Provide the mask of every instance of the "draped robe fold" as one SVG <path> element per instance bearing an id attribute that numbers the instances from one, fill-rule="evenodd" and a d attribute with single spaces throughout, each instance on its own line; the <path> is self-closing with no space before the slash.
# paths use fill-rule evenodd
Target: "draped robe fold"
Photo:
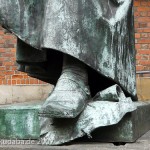
<path id="1" fill-rule="evenodd" d="M 127 94 L 136 100 L 135 64 L 134 32 L 133 9 L 133 0 L 0 0 L 0 24 L 18 37 L 17 48 L 17 61 L 19 65 L 19 70 L 26 72 L 31 76 L 35 77 L 44 81 L 55 84 L 61 72 L 62 65 L 63 53 L 67 54 L 85 63 L 89 69 L 89 84 L 96 89 L 101 90 L 115 83 L 119 84 Z"/>

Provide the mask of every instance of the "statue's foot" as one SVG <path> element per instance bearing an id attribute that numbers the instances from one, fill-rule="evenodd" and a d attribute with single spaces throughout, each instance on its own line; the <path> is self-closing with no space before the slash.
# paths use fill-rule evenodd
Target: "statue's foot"
<path id="1" fill-rule="evenodd" d="M 44 104 L 41 109 L 39 113 L 41 116 L 45 116 L 53 118 L 74 118 L 80 114 L 85 107 L 87 103 L 90 98 L 90 92 L 88 84 L 87 73 L 82 70 L 85 70 L 81 68 L 69 67 L 64 67 L 62 74 L 58 80 L 58 81 L 53 91 Z"/>
<path id="2" fill-rule="evenodd" d="M 68 73 L 63 73 L 59 80 L 58 81 L 56 86 L 54 90 L 48 98 L 42 107 L 40 113 L 40 115 L 48 116 L 54 118 L 74 118 L 81 113 L 81 112 L 84 108 L 86 104 L 88 99 L 90 98 L 89 87 L 86 85 L 85 85 L 80 81 L 73 79 L 75 77 L 68 77 Z"/>

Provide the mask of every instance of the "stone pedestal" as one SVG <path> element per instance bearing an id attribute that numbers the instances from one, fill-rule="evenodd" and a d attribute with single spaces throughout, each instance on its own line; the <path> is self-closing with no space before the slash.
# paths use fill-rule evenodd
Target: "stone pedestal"
<path id="1" fill-rule="evenodd" d="M 10 105 L 1 106 L 0 109 L 0 139 L 35 139 L 37 140 L 40 136 L 40 124 L 38 116 L 38 111 L 42 104 L 41 102 L 35 102 L 33 103 L 26 103 L 22 104 Z M 105 142 L 134 142 L 145 133 L 150 130 L 150 103 L 138 102 L 134 102 L 137 106 L 137 110 L 131 113 L 126 114 L 121 121 L 117 124 L 112 126 L 104 127 L 98 129 L 93 132 L 92 137 L 94 138 L 90 139 L 90 141 Z"/>
<path id="2" fill-rule="evenodd" d="M 150 103 L 146 102 L 135 102 L 135 103 L 137 106 L 137 110 L 136 110 L 131 113 L 126 114 L 122 120 L 117 124 L 112 126 L 104 127 L 98 129 L 92 134 L 94 139 L 93 139 L 94 141 L 111 142 L 135 142 L 137 139 L 150 130 Z"/>
<path id="3" fill-rule="evenodd" d="M 40 125 L 38 115 L 38 109 L 40 108 L 41 104 L 41 102 L 32 102 L 28 103 L 19 104 L 7 105 L 1 105 L 0 108 L 0 139 L 38 139 L 40 134 Z"/>

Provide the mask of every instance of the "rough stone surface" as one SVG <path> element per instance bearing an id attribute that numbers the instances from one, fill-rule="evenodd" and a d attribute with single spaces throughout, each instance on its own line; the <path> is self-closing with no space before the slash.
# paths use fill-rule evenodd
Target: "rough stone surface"
<path id="1" fill-rule="evenodd" d="M 149 90 L 150 82 L 150 78 L 144 77 L 137 77 L 136 84 L 137 82 L 136 86 L 137 84 L 137 89 L 138 99 L 143 100 L 141 101 L 146 101 L 150 100 L 150 94 Z M 146 74 L 146 75 L 150 75 L 150 74 Z"/>
<path id="2" fill-rule="evenodd" d="M 29 139 L 35 139 L 39 138 L 40 130 L 38 114 L 38 110 L 41 105 L 41 102 L 36 103 L 31 102 L 33 103 L 17 104 L 13 105 L 9 105 L 1 106 L 0 109 L 0 138 L 7 139 Z"/>
<path id="3" fill-rule="evenodd" d="M 52 90 L 53 86 L 49 84 L 45 84 L 47 85 L 1 85 L 0 88 L 0 104 L 2 105 L 14 103 L 30 102 L 32 101 L 45 100 L 48 96 L 49 94 Z"/>
<path id="4" fill-rule="evenodd" d="M 1 106 L 0 109 L 0 138 L 2 139 L 6 138 L 8 139 L 12 138 L 23 139 L 38 139 L 40 134 L 38 115 L 38 110 L 40 106 L 39 102 L 35 103 L 29 103 L 13 105 L 9 106 L 10 105 Z M 103 137 L 103 141 L 112 142 L 133 142 L 138 138 L 148 131 L 150 128 L 150 116 L 149 118 L 150 110 L 150 103 L 146 103 L 140 102 L 135 104 L 139 105 L 137 110 L 132 113 L 126 115 L 121 122 L 117 125 L 106 127 L 105 132 L 100 132 L 105 130 L 104 129 L 104 128 L 99 129 L 93 134 L 95 134 L 93 137 L 95 142 L 96 141 L 102 141 L 102 137 Z M 145 141 L 146 139 L 144 135 Z M 91 138 L 90 141 L 92 141 Z"/>

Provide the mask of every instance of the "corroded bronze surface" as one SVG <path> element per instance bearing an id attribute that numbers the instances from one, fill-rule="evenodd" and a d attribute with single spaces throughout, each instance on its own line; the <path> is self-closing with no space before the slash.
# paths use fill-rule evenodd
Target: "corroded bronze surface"
<path id="1" fill-rule="evenodd" d="M 45 116 L 45 115 L 51 118 L 74 118 L 76 117 L 82 112 L 89 101 L 90 98 L 91 100 L 90 88 L 88 84 L 88 75 L 86 67 L 84 64 L 73 58 L 72 57 L 68 58 L 68 56 L 64 56 L 64 61 L 63 66 L 62 73 L 57 83 L 52 92 L 46 100 L 42 107 L 40 111 L 40 114 Z"/>
<path id="2" fill-rule="evenodd" d="M 115 85 L 101 92 L 95 97 L 93 98 L 93 102 L 89 103 L 88 104 L 84 111 L 83 111 L 79 117 L 72 119 L 59 119 L 45 118 L 41 118 L 41 144 L 46 145 L 57 145 L 65 143 L 84 136 L 85 135 L 89 136 L 89 138 L 93 138 L 91 136 L 92 131 L 100 127 L 103 127 L 113 125 L 118 123 L 123 117 L 126 113 L 136 110 L 136 106 L 133 101 L 129 98 L 126 98 L 123 92 L 120 88 L 119 86 Z M 104 96 L 106 98 L 103 100 Z"/>
<path id="3" fill-rule="evenodd" d="M 42 118 L 41 125 L 41 138 L 42 144 L 56 145 L 71 141 L 87 134 L 88 135 L 98 127 L 107 126 L 117 124 L 126 113 L 136 109 L 131 99 L 126 97 L 129 95 L 136 101 L 135 72 L 135 61 L 134 38 L 133 9 L 133 0 L 127 0 L 54 0 L 0 0 L 0 24 L 18 37 L 17 48 L 17 61 L 19 64 L 19 70 L 26 72 L 31 76 L 50 83 L 59 83 L 58 88 L 57 86 L 49 97 L 50 101 L 46 106 L 54 106 L 53 110 L 49 107 L 44 107 L 50 115 L 56 119 L 47 118 L 49 119 Z M 85 82 L 74 74 L 80 74 L 84 69 L 79 67 L 81 70 L 73 74 L 73 69 L 69 69 L 69 73 L 65 74 L 65 73 L 59 78 L 62 70 L 63 54 L 68 54 L 67 57 L 75 59 L 79 62 L 83 62 L 86 67 L 84 74 L 90 79 Z M 89 104 L 88 102 L 85 108 L 86 100 L 91 94 L 83 95 L 86 91 L 79 92 L 80 88 L 84 89 L 89 85 L 93 98 Z M 67 107 L 72 109 L 78 110 L 73 115 L 74 119 L 65 119 L 67 111 L 62 110 Z M 73 91 L 67 95 L 68 89 L 75 89 L 78 93 L 73 98 Z M 58 89 L 62 89 L 66 89 L 63 94 L 58 93 Z M 79 84 L 71 84 L 70 79 L 73 81 L 79 81 Z M 58 79 L 71 77 L 61 82 L 57 81 Z M 65 98 L 68 98 L 71 94 L 69 103 L 65 103 Z M 56 100 L 62 101 L 61 103 L 55 102 L 57 103 L 51 103 Z M 77 65 L 73 65 L 69 68 L 72 68 Z M 67 116 L 71 117 L 71 113 Z M 57 108 L 58 112 L 54 110 Z M 116 83 L 119 85 L 114 85 Z"/>
<path id="4" fill-rule="evenodd" d="M 62 0 L 55 0 L 57 1 L 45 0 L 40 1 L 36 0 L 8 0 L 10 1 L 0 0 L 0 24 L 13 33 L 19 38 L 19 44 L 17 54 L 17 61 L 23 66 L 22 71 L 28 72 L 30 75 L 51 83 L 56 82 L 56 78 L 58 79 L 60 72 L 59 63 L 62 61 L 55 61 L 61 59 L 60 53 L 57 55 L 55 50 L 68 54 L 80 60 L 95 70 L 104 77 L 105 83 L 110 79 L 122 86 L 122 88 L 134 97 L 136 96 L 135 79 L 135 61 L 134 38 L 133 9 L 133 4 L 132 0 L 68 0 L 70 1 Z M 37 71 L 31 71 L 35 69 L 25 69 L 31 66 L 35 66 L 35 62 Z M 55 63 L 57 69 L 53 70 L 54 67 L 51 62 Z M 24 46 L 28 44 L 32 46 Z M 43 50 L 39 52 L 37 49 Z M 39 70 L 43 70 L 41 74 Z"/>

